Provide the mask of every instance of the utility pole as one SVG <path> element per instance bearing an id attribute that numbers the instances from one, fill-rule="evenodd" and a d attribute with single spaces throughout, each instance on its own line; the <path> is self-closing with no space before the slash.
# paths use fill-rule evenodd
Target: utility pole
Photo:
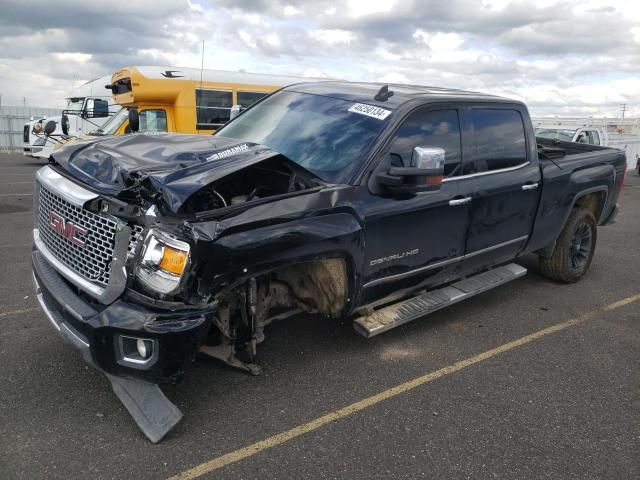
<path id="1" fill-rule="evenodd" d="M 23 104 L 25 108 L 27 105 L 27 98 L 25 97 L 23 97 Z"/>
<path id="2" fill-rule="evenodd" d="M 626 104 L 621 104 L 620 106 L 622 114 L 622 119 L 626 118 L 625 117 L 626 108 Z"/>

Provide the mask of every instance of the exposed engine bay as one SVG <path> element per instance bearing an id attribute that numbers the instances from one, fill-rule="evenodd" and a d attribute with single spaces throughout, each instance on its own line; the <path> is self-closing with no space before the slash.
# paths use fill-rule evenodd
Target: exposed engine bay
<path id="1" fill-rule="evenodd" d="M 317 182 L 312 179 L 310 175 L 296 168 L 284 157 L 279 155 L 230 174 L 204 187 L 192 195 L 182 206 L 181 213 L 188 214 L 217 209 L 240 204 L 263 198 L 305 190 L 317 186 Z"/>
<path id="2" fill-rule="evenodd" d="M 317 176 L 278 152 L 264 145 L 243 142 L 218 136 L 184 135 L 135 135 L 100 139 L 90 142 L 83 142 L 58 151 L 52 161 L 68 174 L 77 177 L 85 184 L 111 197 L 146 208 L 153 203 L 163 215 L 190 214 L 216 210 L 266 198 L 294 193 L 324 184 Z"/>

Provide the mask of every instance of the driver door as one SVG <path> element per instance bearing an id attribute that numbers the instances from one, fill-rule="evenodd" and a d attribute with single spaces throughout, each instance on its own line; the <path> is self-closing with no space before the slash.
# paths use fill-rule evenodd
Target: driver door
<path id="1" fill-rule="evenodd" d="M 398 290 L 438 284 L 460 276 L 465 248 L 467 230 L 469 226 L 472 191 L 471 180 L 448 181 L 463 174 L 465 166 L 459 113 L 457 109 L 438 109 L 429 108 L 416 110 L 408 116 L 396 131 L 381 158 L 378 171 L 386 170 L 391 165 L 409 167 L 414 147 L 433 147 L 445 149 L 444 181 L 438 190 L 418 193 L 411 197 L 394 196 L 371 185 L 375 180 L 375 172 L 370 183 L 369 197 L 365 203 L 365 259 L 362 303 L 369 303 Z"/>

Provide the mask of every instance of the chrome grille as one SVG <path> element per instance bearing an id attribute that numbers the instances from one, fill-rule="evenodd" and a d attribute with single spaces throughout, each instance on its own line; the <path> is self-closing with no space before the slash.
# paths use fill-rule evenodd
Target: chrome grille
<path id="1" fill-rule="evenodd" d="M 39 196 L 38 225 L 40 238 L 53 256 L 78 274 L 86 279 L 103 286 L 108 286 L 111 269 L 111 263 L 114 253 L 115 239 L 117 222 L 113 218 L 102 216 L 76 206 L 49 190 L 41 183 Z M 70 222 L 87 230 L 84 246 L 79 246 L 54 231 L 49 225 L 49 215 L 52 210 Z"/>

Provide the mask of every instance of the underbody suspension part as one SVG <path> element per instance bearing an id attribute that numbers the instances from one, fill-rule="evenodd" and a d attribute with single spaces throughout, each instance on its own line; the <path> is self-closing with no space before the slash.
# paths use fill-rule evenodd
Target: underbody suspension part
<path id="1" fill-rule="evenodd" d="M 257 346 L 256 326 L 257 304 L 257 282 L 255 278 L 250 278 L 246 283 L 244 289 L 237 295 L 241 320 L 239 324 L 233 325 L 228 314 L 224 314 L 221 310 L 214 322 L 221 334 L 221 343 L 215 346 L 205 345 L 200 346 L 200 352 L 209 356 L 220 360 L 230 366 L 247 372 L 253 375 L 259 375 L 263 369 L 255 361 Z"/>

